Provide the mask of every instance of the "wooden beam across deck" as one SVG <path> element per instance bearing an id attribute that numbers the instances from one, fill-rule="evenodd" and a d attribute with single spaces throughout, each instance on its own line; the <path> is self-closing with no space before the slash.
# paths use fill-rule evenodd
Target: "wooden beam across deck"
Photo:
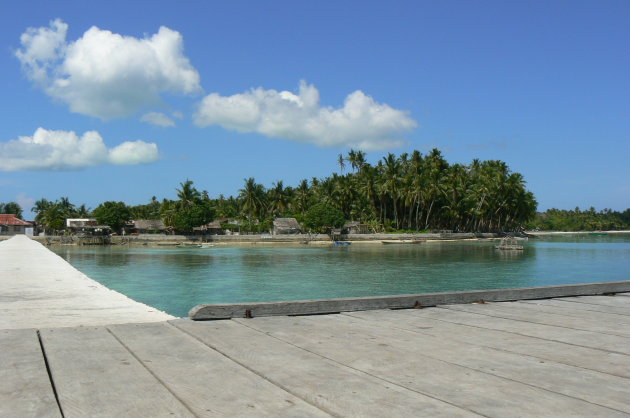
<path id="1" fill-rule="evenodd" d="M 540 299 L 572 296 L 601 295 L 623 292 L 630 292 L 630 280 L 624 281 L 517 288 L 462 291 L 368 297 L 269 302 L 248 303 L 204 304 L 193 307 L 189 313 L 189 317 L 194 320 L 205 320 L 268 316 L 299 315 L 308 315 L 384 309 L 403 309 L 428 307 L 451 304 L 467 304 L 479 301 L 510 301 Z"/>

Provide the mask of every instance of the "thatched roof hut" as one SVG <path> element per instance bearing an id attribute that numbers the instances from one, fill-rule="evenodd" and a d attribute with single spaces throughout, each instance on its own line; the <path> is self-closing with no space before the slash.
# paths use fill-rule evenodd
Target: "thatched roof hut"
<path id="1" fill-rule="evenodd" d="M 221 220 L 215 220 L 213 221 L 201 226 L 193 228 L 193 232 L 197 234 L 199 233 L 204 234 L 218 235 L 223 233 L 223 230 L 221 226 Z"/>
<path id="2" fill-rule="evenodd" d="M 273 234 L 295 234 L 300 233 L 302 228 L 298 221 L 294 218 L 276 218 L 273 222 Z"/>
<path id="3" fill-rule="evenodd" d="M 163 221 L 158 219 L 159 220 L 133 220 L 133 227 L 138 233 L 157 232 L 163 232 L 167 229 Z"/>

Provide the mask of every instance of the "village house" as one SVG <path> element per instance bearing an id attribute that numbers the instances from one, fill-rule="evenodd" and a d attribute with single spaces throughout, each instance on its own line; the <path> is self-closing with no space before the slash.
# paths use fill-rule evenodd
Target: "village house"
<path id="1" fill-rule="evenodd" d="M 204 225 L 198 227 L 194 227 L 192 231 L 196 234 L 209 235 L 220 235 L 224 232 L 221 226 L 221 220 L 216 220 Z"/>
<path id="2" fill-rule="evenodd" d="M 97 219 L 91 218 L 66 218 L 66 228 L 71 234 L 76 235 L 96 235 L 98 236 L 103 235 L 108 235 L 112 232 L 110 226 L 104 225 L 98 225 Z"/>
<path id="3" fill-rule="evenodd" d="M 13 235 L 22 234 L 33 235 L 33 224 L 18 218 L 12 214 L 0 214 L 0 235 Z"/>
<path id="4" fill-rule="evenodd" d="M 143 219 L 141 220 L 133 220 L 130 224 L 127 229 L 128 233 L 137 234 L 165 233 L 169 228 L 167 228 L 162 220 L 147 220 Z"/>
<path id="5" fill-rule="evenodd" d="M 367 224 L 364 224 L 357 221 L 349 221 L 351 222 L 346 222 L 343 226 L 343 233 L 348 234 L 365 234 L 369 233 L 369 228 Z"/>
<path id="6" fill-rule="evenodd" d="M 300 233 L 302 229 L 301 226 L 295 218 L 277 218 L 273 220 L 273 226 L 272 233 L 273 235 L 286 234 L 296 234 Z"/>

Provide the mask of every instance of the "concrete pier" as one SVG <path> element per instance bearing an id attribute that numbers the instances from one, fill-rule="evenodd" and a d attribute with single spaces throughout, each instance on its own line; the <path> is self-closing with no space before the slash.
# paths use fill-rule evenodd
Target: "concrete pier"
<path id="1" fill-rule="evenodd" d="M 157 312 L 98 286 L 43 247 L 31 244 L 25 237 L 0 243 L 0 298 L 2 309 L 0 327 L 0 417 L 84 417 L 88 416 L 163 417 L 324 417 L 461 416 L 518 417 L 630 417 L 630 292 L 604 296 L 577 296 L 525 301 L 447 304 L 421 309 L 377 310 L 306 316 L 275 316 L 208 321 L 160 320 Z M 17 329 L 20 311 L 28 313 L 24 329 Z"/>
<path id="2" fill-rule="evenodd" d="M 0 242 L 0 329 L 12 329 L 50 327 L 64 327 L 84 325 L 99 325 L 134 322 L 152 322 L 170 320 L 172 316 L 151 307 L 135 301 L 98 283 L 77 270 L 64 260 L 39 243 L 23 235 L 18 235 L 8 240 Z"/>

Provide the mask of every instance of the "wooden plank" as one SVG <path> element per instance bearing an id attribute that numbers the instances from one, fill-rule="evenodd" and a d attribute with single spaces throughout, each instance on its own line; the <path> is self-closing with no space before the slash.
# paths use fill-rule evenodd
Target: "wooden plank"
<path id="1" fill-rule="evenodd" d="M 548 340 L 571 344 L 630 355 L 630 345 L 627 338 L 588 331 L 576 330 L 554 326 L 513 320 L 455 310 L 440 307 L 431 309 L 425 309 L 418 311 L 417 315 L 434 319 L 466 325 L 509 332 Z"/>
<path id="2" fill-rule="evenodd" d="M 277 416 L 312 417 L 329 415 L 276 386 L 195 339 L 188 334 L 166 323 L 110 326 L 110 330 L 124 345 L 130 349 L 145 366 L 185 404 L 198 416 L 219 417 L 233 416 L 246 417 Z"/>
<path id="3" fill-rule="evenodd" d="M 526 336 L 513 333 L 442 321 L 416 315 L 419 310 L 410 310 L 380 311 L 368 311 L 347 313 L 343 314 L 368 321 L 387 321 L 391 327 L 405 329 L 431 335 L 439 338 L 452 339 L 464 344 L 476 345 L 534 357 L 544 360 L 553 361 L 630 379 L 630 367 L 623 366 L 628 362 L 628 356 L 575 345 L 568 345 L 564 343 Z"/>
<path id="4" fill-rule="evenodd" d="M 379 297 L 349 298 L 282 302 L 219 304 L 211 304 L 199 305 L 190 310 L 189 317 L 194 320 L 201 320 L 231 318 L 316 314 L 367 310 L 376 309 L 392 309 L 411 308 L 418 305 L 429 306 L 469 303 L 480 300 L 491 301 L 507 301 L 578 295 L 595 295 L 611 292 L 630 291 L 630 281 L 598 283 L 511 289 L 500 289 L 454 292 L 429 293 L 413 295 L 402 295 Z"/>
<path id="5" fill-rule="evenodd" d="M 475 414 L 389 382 L 347 367 L 291 345 L 232 321 L 197 322 L 181 320 L 170 322 L 181 329 L 190 333 L 205 343 L 258 374 L 265 376 L 268 380 L 312 404 L 336 416 L 417 416 L 419 411 L 428 416 L 471 416 Z"/>
<path id="6" fill-rule="evenodd" d="M 399 329 L 392 329 L 392 322 L 376 319 L 364 320 L 341 314 L 337 319 L 343 321 L 342 325 L 334 325 L 341 333 L 352 330 L 362 333 L 362 338 L 379 338 L 400 349 L 411 351 L 415 347 L 422 345 L 422 355 L 477 370 L 576 398 L 630 414 L 630 381 L 626 378 L 577 367 L 549 360 L 543 361 L 534 357 L 473 344 L 464 344 L 459 340 L 441 335 L 435 336 L 420 328 L 412 332 Z M 630 356 L 618 356 L 623 358 L 616 366 L 630 373 Z M 559 355 L 570 356 L 575 346 L 565 344 L 562 346 L 558 345 Z M 609 354 L 599 351 L 600 358 L 605 358 Z M 380 317 L 387 317 L 386 313 Z"/>
<path id="7" fill-rule="evenodd" d="M 48 329 L 40 331 L 61 406 L 65 417 L 114 416 L 189 417 L 194 415 L 145 369 L 105 328 L 81 327 L 71 328 Z"/>
<path id="8" fill-rule="evenodd" d="M 587 317 L 579 317 L 563 315 L 549 312 L 544 312 L 536 307 L 523 304 L 513 303 L 487 303 L 485 304 L 451 305 L 444 306 L 449 309 L 468 312 L 513 320 L 530 322 L 559 327 L 602 333 L 630 338 L 630 331 L 630 327 L 621 323 L 613 323 L 609 320 L 605 320 L 596 318 L 597 314 L 592 312 L 594 320 Z M 630 339 L 626 342 L 630 346 Z"/>
<path id="9" fill-rule="evenodd" d="M 526 303 L 540 305 L 552 306 L 569 309 L 573 309 L 578 308 L 583 311 L 601 312 L 619 315 L 630 316 L 630 308 L 624 308 L 602 305 L 582 303 L 574 303 L 570 297 L 565 299 L 543 299 L 537 300 L 519 301 L 522 303 Z"/>
<path id="10" fill-rule="evenodd" d="M 44 358 L 36 331 L 32 329 L 25 330 L 0 330 L 0 417 L 62 417 L 55 399 L 53 389 L 47 373 Z"/>
<path id="11" fill-rule="evenodd" d="M 607 398 L 601 391 L 589 396 L 589 387 L 579 388 L 580 379 L 601 383 L 606 380 L 596 378 L 597 372 L 586 371 L 578 376 L 573 376 L 577 368 L 556 364 L 552 368 L 552 373 L 562 371 L 563 375 L 555 378 L 550 375 L 535 377 L 543 368 L 538 366 L 534 372 L 528 369 L 538 362 L 529 358 L 508 353 L 495 357 L 499 351 L 480 348 L 458 348 L 458 344 L 440 342 L 437 338 L 371 324 L 345 316 L 333 315 L 322 317 L 236 319 L 282 340 L 354 368 L 486 416 L 556 416 L 579 415 L 583 416 L 626 415 L 621 411 L 593 404 L 582 399 L 531 386 L 532 379 L 542 386 L 544 378 L 569 385 L 559 389 L 566 392 L 579 391 L 580 396 L 595 398 L 611 405 L 628 407 L 627 398 L 617 392 Z M 525 384 L 512 379 L 524 373 Z M 627 380 L 614 377 L 618 382 Z M 499 378 L 498 373 L 506 375 Z"/>

